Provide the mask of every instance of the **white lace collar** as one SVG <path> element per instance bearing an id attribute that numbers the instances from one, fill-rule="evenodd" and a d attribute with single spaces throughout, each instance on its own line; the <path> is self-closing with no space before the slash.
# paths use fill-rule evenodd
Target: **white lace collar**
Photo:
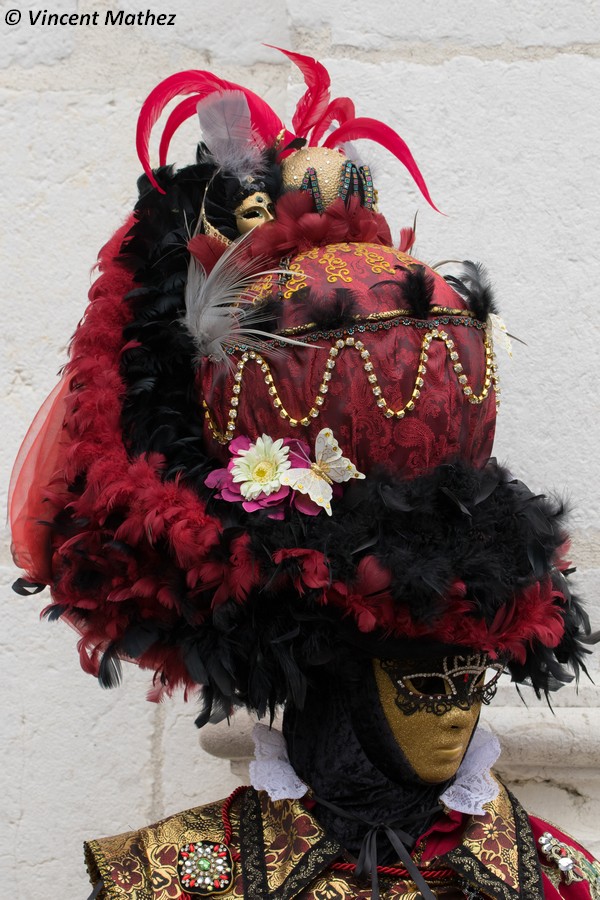
<path id="1" fill-rule="evenodd" d="M 483 805 L 498 796 L 499 788 L 490 771 L 500 755 L 501 750 L 497 737 L 480 725 L 476 730 L 453 783 L 439 798 L 448 809 L 472 815 L 484 815 Z"/>
<path id="2" fill-rule="evenodd" d="M 483 805 L 496 797 L 499 789 L 489 770 L 500 756 L 500 746 L 495 736 L 479 725 L 453 783 L 439 798 L 448 809 L 472 815 L 484 815 Z M 297 775 L 289 761 L 283 733 L 258 723 L 254 728 L 255 758 L 250 764 L 251 785 L 258 790 L 265 790 L 272 800 L 299 799 L 307 792 L 308 788 Z"/>

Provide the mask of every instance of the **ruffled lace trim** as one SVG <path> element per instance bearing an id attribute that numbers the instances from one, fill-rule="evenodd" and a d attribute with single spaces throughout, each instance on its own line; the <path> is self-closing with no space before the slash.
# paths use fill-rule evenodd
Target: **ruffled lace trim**
<path id="1" fill-rule="evenodd" d="M 476 731 L 453 784 L 439 798 L 448 809 L 472 815 L 484 815 L 483 805 L 497 797 L 499 788 L 489 771 L 500 755 L 500 746 L 496 737 L 480 726 Z M 257 790 L 265 790 L 273 801 L 288 799 L 301 799 L 309 787 L 299 778 L 289 762 L 285 740 L 282 733 L 258 723 L 254 728 L 255 758 L 250 764 L 251 784 Z"/>
<path id="2" fill-rule="evenodd" d="M 308 787 L 297 775 L 289 762 L 285 740 L 282 733 L 261 724 L 256 724 L 253 730 L 253 736 L 255 747 L 255 758 L 250 764 L 250 773 L 252 786 L 257 790 L 265 790 L 272 801 L 287 799 L 299 799 L 306 794 Z"/>
<path id="3" fill-rule="evenodd" d="M 458 771 L 455 781 L 439 798 L 447 808 L 455 811 L 472 815 L 484 815 L 483 805 L 498 796 L 499 788 L 497 782 L 493 779 L 490 770 L 499 757 L 501 750 L 498 739 L 480 725 L 475 732 L 470 745 Z"/>

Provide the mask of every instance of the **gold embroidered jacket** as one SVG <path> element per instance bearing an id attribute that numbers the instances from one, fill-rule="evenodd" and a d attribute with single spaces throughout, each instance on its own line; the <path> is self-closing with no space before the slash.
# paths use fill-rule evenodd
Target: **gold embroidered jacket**
<path id="1" fill-rule="evenodd" d="M 197 896 L 285 900 L 370 900 L 369 884 L 356 879 L 352 873 L 331 868 L 332 863 L 348 858 L 338 843 L 326 834 L 300 800 L 271 801 L 266 793 L 249 788 L 234 798 L 226 818 L 232 833 L 227 835 L 223 818 L 223 801 L 186 811 L 141 830 L 85 843 L 86 864 L 94 886 L 102 879 L 101 900 L 185 900 Z M 600 867 L 577 843 L 552 826 L 528 815 L 502 785 L 497 799 L 487 804 L 484 816 L 468 816 L 450 812 L 441 816 L 439 822 L 418 842 L 413 855 L 435 894 L 448 900 L 468 896 L 507 900 L 561 900 L 600 900 Z M 191 875 L 185 875 L 185 862 L 194 849 L 213 856 L 221 863 L 221 845 L 227 842 L 233 858 L 232 872 L 224 876 L 222 864 L 215 885 L 206 895 L 198 894 L 199 886 L 189 887 Z M 399 877 L 380 875 L 381 898 L 419 897 L 413 882 Z M 447 870 L 445 877 L 427 875 L 440 870 Z M 209 862 L 200 863 L 208 870 Z"/>

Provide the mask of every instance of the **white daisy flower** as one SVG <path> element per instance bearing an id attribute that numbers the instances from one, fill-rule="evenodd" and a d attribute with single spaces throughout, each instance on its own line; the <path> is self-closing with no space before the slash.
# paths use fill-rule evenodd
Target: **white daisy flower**
<path id="1" fill-rule="evenodd" d="M 240 484 L 240 491 L 245 500 L 254 500 L 261 494 L 268 496 L 280 489 L 282 485 L 281 478 L 284 472 L 290 468 L 289 453 L 289 447 L 283 445 L 283 439 L 273 440 L 268 436 L 263 434 L 246 450 L 239 450 L 235 465 L 231 468 L 231 474 L 234 482 Z"/>

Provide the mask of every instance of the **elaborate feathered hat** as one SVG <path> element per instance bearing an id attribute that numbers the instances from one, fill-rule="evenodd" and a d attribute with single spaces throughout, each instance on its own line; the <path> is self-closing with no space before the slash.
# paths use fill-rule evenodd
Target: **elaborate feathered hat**
<path id="1" fill-rule="evenodd" d="M 266 103 L 250 91 L 207 72 L 185 72 L 165 80 L 147 97 L 138 122 L 138 151 L 145 170 L 134 214 L 99 253 L 100 276 L 91 290 L 89 307 L 74 336 L 61 383 L 42 408 L 23 446 L 11 490 L 15 560 L 27 573 L 15 586 L 22 592 L 51 587 L 50 619 L 61 617 L 77 627 L 82 666 L 108 687 L 119 679 L 119 659 L 133 660 L 154 673 L 153 699 L 178 687 L 203 687 L 206 709 L 199 723 L 241 701 L 262 712 L 284 701 L 302 705 L 308 671 L 351 644 L 376 654 L 407 640 L 475 649 L 506 661 L 514 679 L 546 692 L 581 667 L 587 617 L 567 586 L 562 505 L 532 492 L 490 459 L 499 390 L 492 331 L 496 308 L 482 267 L 466 261 L 460 278 L 443 275 L 409 255 L 415 230 L 405 228 L 397 247 L 381 214 L 370 170 L 357 160 L 348 141 L 369 137 L 384 145 L 407 167 L 426 200 L 433 204 L 409 148 L 388 125 L 357 116 L 349 98 L 331 99 L 325 67 L 307 57 L 288 52 L 308 84 L 288 130 Z M 198 112 L 202 139 L 195 164 L 176 171 L 166 165 L 170 139 L 179 124 Z M 169 101 L 181 96 L 162 132 L 159 170 L 149 167 L 150 131 Z"/>

